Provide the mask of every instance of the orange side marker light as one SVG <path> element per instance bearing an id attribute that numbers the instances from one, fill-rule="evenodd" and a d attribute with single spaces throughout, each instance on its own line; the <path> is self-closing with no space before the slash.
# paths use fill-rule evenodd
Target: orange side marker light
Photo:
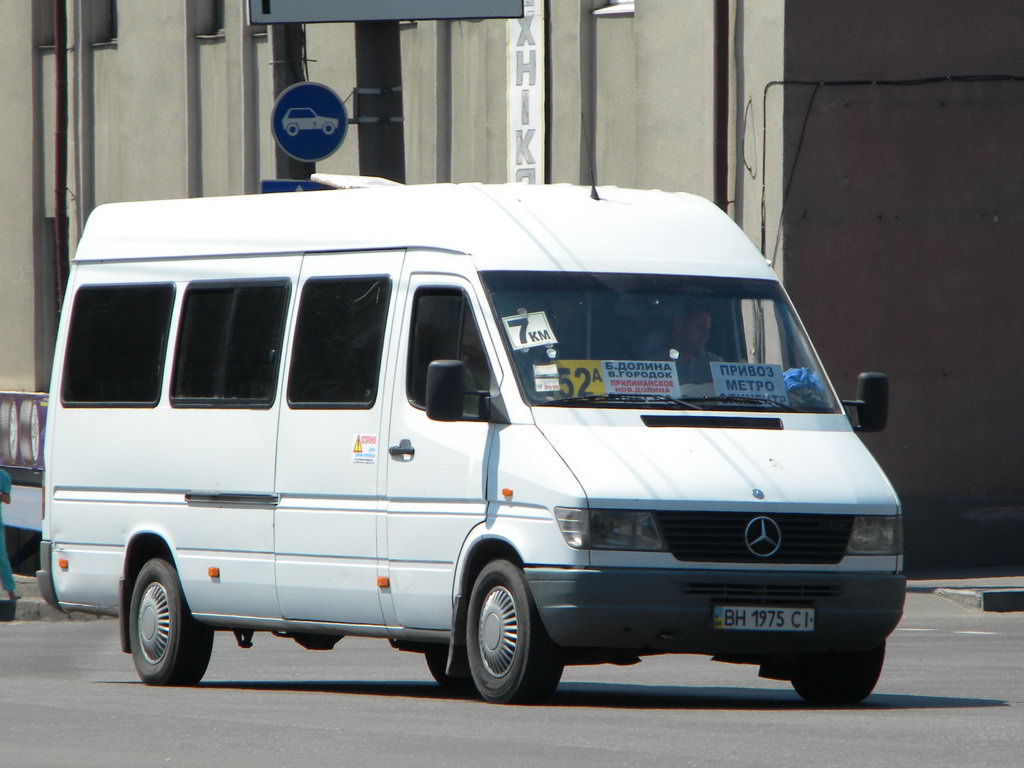
<path id="1" fill-rule="evenodd" d="M 208 567 L 208 573 L 209 577 L 213 579 L 219 579 L 221 575 L 219 567 Z"/>
<path id="2" fill-rule="evenodd" d="M 390 581 L 389 577 L 385 576 L 378 576 L 377 579 L 377 586 L 383 589 L 390 588 Z"/>

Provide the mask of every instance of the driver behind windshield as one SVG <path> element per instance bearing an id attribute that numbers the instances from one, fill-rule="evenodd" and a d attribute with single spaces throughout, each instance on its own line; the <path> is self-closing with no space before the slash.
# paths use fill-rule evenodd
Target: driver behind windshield
<path id="1" fill-rule="evenodd" d="M 723 358 L 705 349 L 711 331 L 712 323 L 711 315 L 708 311 L 698 307 L 693 307 L 673 319 L 670 330 L 668 357 L 675 362 L 680 383 L 703 384 L 713 381 L 709 363 L 723 360 Z"/>

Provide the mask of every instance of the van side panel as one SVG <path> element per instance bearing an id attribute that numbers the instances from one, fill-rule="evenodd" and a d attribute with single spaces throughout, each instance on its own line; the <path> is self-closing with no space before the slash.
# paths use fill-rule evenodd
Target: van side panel
<path id="1" fill-rule="evenodd" d="M 187 286 L 196 279 L 232 282 L 273 279 L 290 286 L 297 280 L 300 258 L 296 256 L 229 258 L 196 261 L 168 261 L 76 266 L 76 286 L 172 282 L 177 289 L 160 402 L 154 407 L 67 407 L 60 402 L 61 377 L 55 376 L 52 406 L 58 410 L 59 438 L 51 445 L 50 525 L 55 559 L 66 558 L 69 566 L 54 573 L 57 595 L 62 602 L 114 606 L 126 548 L 133 534 L 153 531 L 168 541 L 190 606 L 195 613 L 226 613 L 268 617 L 279 616 L 273 570 L 273 503 L 277 425 L 280 397 L 260 407 L 225 407 L 212 404 L 172 407 L 167 387 L 175 367 L 175 335 Z M 220 568 L 219 579 L 209 576 L 210 567 Z"/>

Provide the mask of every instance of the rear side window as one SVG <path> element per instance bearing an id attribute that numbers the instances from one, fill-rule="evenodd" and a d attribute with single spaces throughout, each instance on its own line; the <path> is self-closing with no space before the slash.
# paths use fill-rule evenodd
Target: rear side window
<path id="1" fill-rule="evenodd" d="M 171 403 L 177 407 L 268 407 L 274 402 L 285 316 L 289 293 L 288 284 L 268 282 L 246 284 L 192 284 L 186 291 L 181 315 L 171 391 Z"/>
<path id="2" fill-rule="evenodd" d="M 385 277 L 317 279 L 309 280 L 302 291 L 289 379 L 288 399 L 291 406 L 301 408 L 332 407 L 371 408 L 376 399 L 391 282 Z"/>
<path id="3" fill-rule="evenodd" d="M 86 286 L 77 291 L 72 312 L 61 389 L 61 401 L 67 406 L 108 407 L 154 407 L 159 401 L 174 292 L 171 284 L 148 284 L 124 286 Z"/>

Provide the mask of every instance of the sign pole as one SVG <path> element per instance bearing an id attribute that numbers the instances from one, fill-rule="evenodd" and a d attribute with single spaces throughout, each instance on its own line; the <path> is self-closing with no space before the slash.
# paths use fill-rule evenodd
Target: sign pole
<path id="1" fill-rule="evenodd" d="M 402 183 L 406 181 L 403 117 L 401 49 L 398 21 L 360 21 L 355 23 L 356 62 L 356 105 L 354 110 L 358 131 L 360 173 L 365 176 L 378 176 Z"/>

